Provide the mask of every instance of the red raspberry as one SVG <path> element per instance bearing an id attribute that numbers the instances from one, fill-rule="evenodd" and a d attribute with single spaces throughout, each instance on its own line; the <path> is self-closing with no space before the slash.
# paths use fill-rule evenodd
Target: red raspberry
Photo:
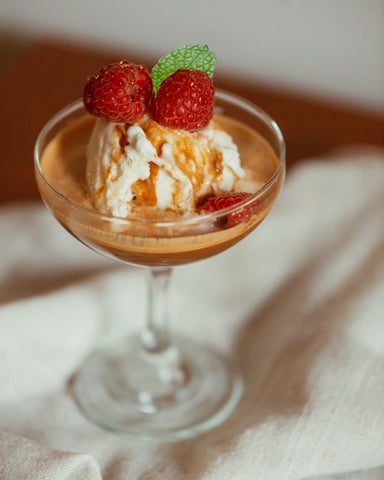
<path id="1" fill-rule="evenodd" d="M 163 126 L 175 129 L 181 129 L 190 131 L 199 130 L 205 128 L 213 117 L 214 107 L 214 94 L 215 92 L 212 79 L 204 72 L 200 70 L 179 69 L 163 81 L 160 86 L 155 100 L 154 111 L 154 119 Z"/>
<path id="2" fill-rule="evenodd" d="M 201 209 L 201 214 L 207 214 L 219 211 L 240 203 L 254 195 L 250 193 L 238 192 L 240 193 L 223 194 L 209 198 L 204 204 Z M 224 225 L 226 227 L 232 227 L 240 223 L 248 220 L 256 211 L 260 204 L 261 201 L 257 200 L 251 204 L 240 208 L 229 214 Z"/>
<path id="3" fill-rule="evenodd" d="M 91 115 L 104 117 L 115 122 L 132 122 L 137 119 L 150 110 L 153 99 L 153 89 L 152 80 L 147 70 L 144 66 L 131 63 L 127 61 L 122 61 L 119 63 L 112 64 L 100 69 L 96 75 L 89 78 L 83 90 L 83 100 L 85 107 Z"/>

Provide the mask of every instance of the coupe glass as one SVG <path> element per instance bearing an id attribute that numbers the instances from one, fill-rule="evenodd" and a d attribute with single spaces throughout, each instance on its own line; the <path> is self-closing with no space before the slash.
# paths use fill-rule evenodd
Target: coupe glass
<path id="1" fill-rule="evenodd" d="M 227 249 L 252 232 L 270 211 L 282 187 L 285 173 L 285 149 L 283 137 L 277 125 L 267 114 L 246 100 L 222 91 L 216 91 L 216 112 L 240 121 L 254 129 L 266 140 L 278 159 L 275 170 L 267 182 L 246 201 L 214 213 L 168 221 L 139 218 L 118 218 L 78 204 L 58 191 L 45 177 L 41 159 L 48 144 L 62 130 L 86 115 L 82 102 L 78 100 L 62 110 L 49 121 L 40 133 L 35 146 L 35 169 L 38 188 L 45 203 L 62 226 L 81 242 L 98 253 L 130 265 L 145 267 L 148 281 L 148 301 L 147 318 L 142 330 L 137 335 L 98 349 L 85 362 L 74 377 L 73 392 L 79 407 L 87 417 L 106 429 L 139 437 L 175 440 L 194 436 L 223 422 L 231 413 L 240 399 L 243 388 L 241 374 L 230 360 L 216 350 L 170 334 L 167 295 L 171 272 L 174 266 L 204 259 Z M 229 215 L 245 207 L 252 207 L 253 214 L 248 220 L 229 228 L 222 227 Z"/>

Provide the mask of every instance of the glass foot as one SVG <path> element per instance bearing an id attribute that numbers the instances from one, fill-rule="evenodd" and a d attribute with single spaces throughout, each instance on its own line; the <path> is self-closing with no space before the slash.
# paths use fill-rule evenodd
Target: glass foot
<path id="1" fill-rule="evenodd" d="M 141 348 L 140 341 L 136 338 L 113 345 L 98 351 L 91 355 L 74 378 L 73 387 L 74 396 L 81 409 L 88 418 L 102 427 L 112 431 L 143 438 L 154 438 L 170 441 L 192 437 L 201 432 L 206 431 L 222 423 L 231 413 L 239 401 L 242 391 L 242 379 L 236 368 L 222 355 L 210 349 L 183 339 L 176 339 L 171 347 L 162 352 L 148 353 Z"/>

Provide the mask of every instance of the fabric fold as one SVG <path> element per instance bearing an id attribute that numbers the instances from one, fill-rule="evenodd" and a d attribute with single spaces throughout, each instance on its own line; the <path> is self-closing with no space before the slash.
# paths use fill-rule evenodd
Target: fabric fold
<path id="1" fill-rule="evenodd" d="M 4 432 L 0 432 L 0 478 L 8 480 L 43 480 L 47 479 L 62 480 L 101 480 L 101 476 L 99 467 L 96 462 L 90 455 L 67 452 L 56 451 L 41 445 L 36 442 Z"/>

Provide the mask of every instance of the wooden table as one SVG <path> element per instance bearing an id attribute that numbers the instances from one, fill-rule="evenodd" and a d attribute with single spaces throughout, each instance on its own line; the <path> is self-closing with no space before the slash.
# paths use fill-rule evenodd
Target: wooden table
<path id="1" fill-rule="evenodd" d="M 81 95 L 83 85 L 88 75 L 95 72 L 101 66 L 121 59 L 125 57 L 135 62 L 153 65 L 157 59 L 151 58 L 138 58 L 134 51 L 122 54 L 90 51 L 69 45 L 46 42 L 32 47 L 14 62 L 0 77 L 0 138 L 2 153 L 0 157 L 0 202 L 38 198 L 33 171 L 33 149 L 35 140 L 42 126 L 56 111 Z M 371 144 L 384 146 L 384 115 L 361 111 L 333 103 L 311 98 L 272 88 L 261 84 L 248 82 L 242 83 L 236 79 L 215 76 L 215 82 L 218 87 L 232 91 L 252 100 L 271 115 L 281 127 L 287 143 L 287 159 L 288 167 L 305 158 L 318 155 L 338 146 L 356 144 Z"/>

